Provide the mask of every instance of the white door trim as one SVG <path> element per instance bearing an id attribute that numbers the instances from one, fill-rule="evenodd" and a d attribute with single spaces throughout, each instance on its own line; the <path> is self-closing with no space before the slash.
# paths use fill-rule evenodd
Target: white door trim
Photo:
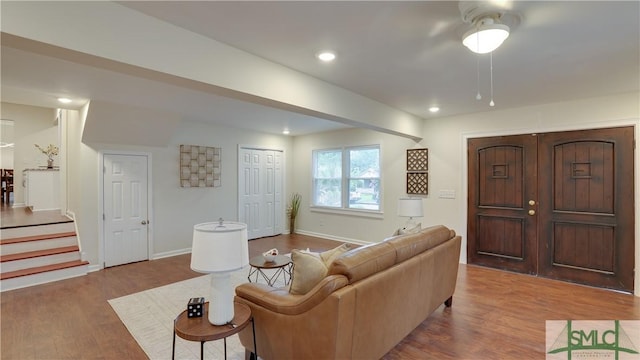
<path id="1" fill-rule="evenodd" d="M 104 270 L 105 258 L 105 238 L 104 236 L 105 222 L 103 214 L 104 208 L 104 160 L 105 156 L 114 155 L 128 155 L 143 156 L 147 157 L 147 207 L 149 223 L 148 228 L 148 249 L 149 259 L 153 259 L 154 227 L 155 223 L 153 213 L 153 207 L 152 205 L 153 199 L 152 195 L 153 191 L 152 186 L 153 182 L 152 175 L 152 154 L 148 152 L 109 150 L 102 150 L 98 152 L 99 159 L 98 164 L 98 172 L 99 176 L 98 181 L 99 194 L 98 205 L 98 225 L 99 223 L 98 236 L 99 268 Z"/>

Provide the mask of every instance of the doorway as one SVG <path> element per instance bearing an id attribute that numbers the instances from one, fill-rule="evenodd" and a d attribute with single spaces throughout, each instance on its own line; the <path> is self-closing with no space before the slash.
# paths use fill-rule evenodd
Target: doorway
<path id="1" fill-rule="evenodd" d="M 614 128 L 468 139 L 468 239 L 467 256 L 470 263 L 618 290 L 633 291 L 634 245 L 634 127 L 620 127 Z"/>
<path id="2" fill-rule="evenodd" d="M 104 166 L 103 183 L 104 255 L 104 266 L 107 267 L 125 264 L 149 259 L 149 249 L 148 180 L 148 167 L 149 159 L 147 155 L 114 154 L 104 154 L 103 161 Z"/>
<path id="3" fill-rule="evenodd" d="M 239 156 L 238 193 L 239 199 L 239 221 L 247 224 L 248 238 L 252 239 L 280 234 L 283 230 L 283 152 L 279 150 L 260 149 L 245 147 L 239 147 Z"/>

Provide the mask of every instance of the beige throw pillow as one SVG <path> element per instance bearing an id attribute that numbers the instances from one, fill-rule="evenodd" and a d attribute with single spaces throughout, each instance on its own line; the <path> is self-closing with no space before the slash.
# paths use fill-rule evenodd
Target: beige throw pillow
<path id="1" fill-rule="evenodd" d="M 316 285 L 326 276 L 329 267 L 335 258 L 351 249 L 348 243 L 321 253 L 317 253 L 306 250 L 292 250 L 293 272 L 289 293 L 296 295 L 303 295 L 310 291 Z"/>
<path id="2" fill-rule="evenodd" d="M 346 243 L 333 249 L 320 253 L 320 256 L 327 268 L 329 268 L 329 267 L 335 258 L 336 258 L 345 252 L 351 249 L 350 245 Z"/>
<path id="3" fill-rule="evenodd" d="M 297 250 L 292 250 L 293 272 L 290 289 L 290 293 L 296 295 L 304 295 L 326 276 L 327 268 L 318 253 L 309 252 Z"/>

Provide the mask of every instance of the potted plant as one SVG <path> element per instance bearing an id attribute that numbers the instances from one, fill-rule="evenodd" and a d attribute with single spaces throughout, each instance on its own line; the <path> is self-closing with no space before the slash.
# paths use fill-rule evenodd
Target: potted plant
<path id="1" fill-rule="evenodd" d="M 48 157 L 47 164 L 47 168 L 51 169 L 52 167 L 53 169 L 53 163 L 54 161 L 53 156 L 58 155 L 59 150 L 57 146 L 50 144 L 47 148 L 43 148 L 38 145 L 39 144 L 34 144 L 37 149 L 38 149 L 44 154 Z"/>
<path id="2" fill-rule="evenodd" d="M 297 216 L 299 210 L 301 199 L 301 195 L 298 193 L 293 193 L 290 198 L 287 208 L 287 215 L 289 219 L 289 224 L 290 234 L 295 233 L 295 220 Z"/>

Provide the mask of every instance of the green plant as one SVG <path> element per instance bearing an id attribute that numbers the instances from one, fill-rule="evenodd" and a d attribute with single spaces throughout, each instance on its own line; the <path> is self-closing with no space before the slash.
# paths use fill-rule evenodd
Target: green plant
<path id="1" fill-rule="evenodd" d="M 297 216 L 299 209 L 301 201 L 301 195 L 298 193 L 293 193 L 290 197 L 287 209 L 287 214 L 290 219 L 295 219 Z"/>
<path id="2" fill-rule="evenodd" d="M 293 193 L 290 198 L 287 208 L 287 215 L 289 219 L 289 228 L 290 234 L 295 234 L 295 219 L 298 213 L 301 201 L 301 195 L 298 193 Z"/>

